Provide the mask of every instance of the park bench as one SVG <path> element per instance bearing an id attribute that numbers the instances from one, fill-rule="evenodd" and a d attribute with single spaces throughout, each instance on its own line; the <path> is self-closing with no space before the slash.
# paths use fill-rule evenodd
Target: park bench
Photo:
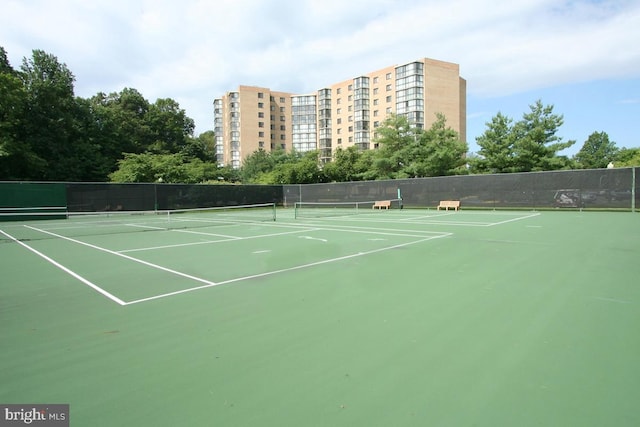
<path id="1" fill-rule="evenodd" d="M 388 210 L 389 209 L 391 205 L 391 201 L 387 200 L 383 201 L 376 201 L 372 207 L 374 209 L 379 208 L 377 209 L 381 209 L 383 208 Z"/>
<path id="2" fill-rule="evenodd" d="M 440 201 L 439 205 L 437 206 L 437 210 L 439 210 L 443 208 L 448 211 L 449 208 L 452 208 L 456 210 L 456 211 L 459 210 L 460 206 L 460 201 L 448 200 L 443 200 L 445 201 Z"/>

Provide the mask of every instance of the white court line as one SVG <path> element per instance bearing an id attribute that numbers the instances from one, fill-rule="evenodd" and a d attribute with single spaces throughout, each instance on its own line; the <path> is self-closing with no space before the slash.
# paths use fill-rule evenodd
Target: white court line
<path id="1" fill-rule="evenodd" d="M 488 226 L 502 225 L 503 224 L 516 221 L 522 220 L 538 216 L 541 214 L 539 213 L 533 213 L 533 214 L 522 217 L 515 218 L 508 220 L 498 222 L 489 224 Z"/>
<path id="2" fill-rule="evenodd" d="M 183 233 L 192 234 L 204 235 L 220 237 L 233 240 L 234 239 L 241 239 L 241 237 L 234 236 L 215 233 L 210 233 L 198 231 L 188 230 L 171 230 L 171 231 Z"/>
<path id="3" fill-rule="evenodd" d="M 271 237 L 290 234 L 301 233 L 309 231 L 316 231 L 316 229 L 307 226 L 305 229 L 286 232 L 246 237 L 232 237 L 224 239 L 185 243 L 141 248 L 130 249 L 117 251 L 119 253 L 126 253 L 143 251 L 164 249 L 190 246 L 208 244 L 226 242 L 233 241 L 254 239 L 266 237 Z M 201 232 L 197 234 L 209 235 L 207 233 Z M 217 236 L 217 234 L 211 234 L 211 236 Z"/>
<path id="4" fill-rule="evenodd" d="M 126 305 L 136 304 L 182 294 L 211 287 L 221 285 L 247 280 L 274 275 L 307 268 L 348 259 L 362 256 L 415 244 L 430 240 L 449 236 L 444 235 L 429 237 L 414 241 L 368 251 L 343 256 L 314 262 L 300 265 L 284 269 L 277 270 L 241 277 L 218 282 L 196 287 L 181 290 L 140 299 L 127 302 Z"/>
<path id="5" fill-rule="evenodd" d="M 51 235 L 58 238 L 79 244 L 101 251 L 127 259 L 141 264 L 192 280 L 204 283 L 210 286 L 214 285 L 217 283 L 184 273 L 139 259 L 120 253 L 88 243 L 84 242 L 54 233 L 48 231 L 25 225 L 27 228 L 47 234 Z M 127 305 L 128 303 L 123 304 Z"/>
<path id="6" fill-rule="evenodd" d="M 47 261 L 83 283 L 103 295 L 122 306 L 126 305 L 127 303 L 96 285 L 78 274 L 71 270 L 49 257 L 21 241 L 1 230 L 0 229 L 0 233 L 1 233 L 8 237 L 15 242 L 19 244 Z"/>

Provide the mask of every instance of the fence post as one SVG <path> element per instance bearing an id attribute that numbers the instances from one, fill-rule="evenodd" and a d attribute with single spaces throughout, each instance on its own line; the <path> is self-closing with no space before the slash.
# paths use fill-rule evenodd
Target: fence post
<path id="1" fill-rule="evenodd" d="M 636 178 L 636 167 L 632 167 L 632 176 L 631 197 L 631 209 L 635 214 L 635 207 L 636 209 L 635 202 L 635 198 L 636 190 L 635 186 Z"/>

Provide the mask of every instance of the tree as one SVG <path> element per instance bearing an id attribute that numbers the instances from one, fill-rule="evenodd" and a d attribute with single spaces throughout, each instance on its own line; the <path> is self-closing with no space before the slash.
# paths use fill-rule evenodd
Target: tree
<path id="1" fill-rule="evenodd" d="M 411 126 L 405 116 L 392 116 L 386 120 L 378 132 L 380 137 L 376 140 L 381 146 L 374 157 L 372 166 L 376 179 L 391 179 L 448 175 L 467 171 L 464 167 L 466 163 L 465 156 L 467 149 L 466 143 L 460 141 L 457 132 L 446 125 L 446 117 L 442 114 L 436 114 L 437 118 L 430 129 L 426 131 Z"/>
<path id="2" fill-rule="evenodd" d="M 70 70 L 54 56 L 39 50 L 34 50 L 31 59 L 23 59 L 20 73 L 27 96 L 28 105 L 26 113 L 28 117 L 24 124 L 24 137 L 25 151 L 32 150 L 35 156 L 29 157 L 29 178 L 44 180 L 83 180 L 79 166 L 84 160 L 78 157 L 80 153 L 93 153 L 93 148 L 85 136 L 85 130 L 77 120 L 78 108 L 74 94 L 74 77 Z"/>
<path id="3" fill-rule="evenodd" d="M 634 166 L 636 167 L 640 167 L 640 148 L 621 148 L 616 154 L 613 161 L 616 167 L 630 167 Z"/>
<path id="4" fill-rule="evenodd" d="M 217 158 L 216 153 L 216 148 L 215 133 L 210 130 L 202 133 L 195 138 L 191 137 L 186 137 L 186 144 L 180 151 L 181 153 L 190 158 L 197 158 L 203 161 L 215 163 Z"/>
<path id="5" fill-rule="evenodd" d="M 241 170 L 240 168 L 240 173 L 243 182 L 248 183 L 254 182 L 258 179 L 260 175 L 270 172 L 274 169 L 277 160 L 269 153 L 262 149 L 260 149 L 250 154 L 243 160 Z"/>
<path id="6" fill-rule="evenodd" d="M 400 171 L 413 160 L 411 147 L 417 143 L 419 130 L 411 127 L 408 119 L 404 116 L 392 114 L 385 119 L 377 130 L 377 137 L 376 142 L 380 144 L 372 163 L 373 171 L 376 179 L 393 179 L 406 176 Z"/>
<path id="7" fill-rule="evenodd" d="M 156 154 L 148 153 L 136 154 L 128 153 L 118 162 L 119 168 L 109 176 L 112 182 L 147 182 L 184 183 L 199 183 L 217 179 L 218 168 L 215 164 L 203 162 L 199 159 L 187 159 L 181 154 Z"/>
<path id="8" fill-rule="evenodd" d="M 562 138 L 557 135 L 558 130 L 563 123 L 563 116 L 554 114 L 552 105 L 544 106 L 540 100 L 530 106 L 531 112 L 523 114 L 523 119 L 516 123 L 512 130 L 514 141 L 513 145 L 514 161 L 514 171 L 522 172 L 563 169 L 569 165 L 568 158 L 556 155 L 558 152 L 573 145 L 575 141 L 562 142 Z"/>
<path id="9" fill-rule="evenodd" d="M 166 98 L 157 100 L 154 104 L 150 105 L 148 110 L 145 114 L 144 121 L 148 127 L 153 141 L 146 150 L 160 154 L 178 153 L 184 150 L 187 144 L 188 138 L 192 137 L 195 126 L 194 121 L 186 116 L 185 111 L 179 107 L 178 103 L 171 99 Z"/>
<path id="10" fill-rule="evenodd" d="M 619 150 L 617 148 L 615 142 L 609 140 L 608 134 L 604 132 L 593 132 L 588 138 L 579 152 L 575 155 L 575 159 L 578 163 L 580 167 L 585 169 L 592 168 L 605 168 L 608 164 L 614 160 Z"/>
<path id="11" fill-rule="evenodd" d="M 37 156 L 25 140 L 24 130 L 26 125 L 28 100 L 26 91 L 18 72 L 13 69 L 9 63 L 4 48 L 0 47 L 0 180 L 17 179 L 28 179 L 31 168 L 37 165 L 42 167 L 44 160 Z"/>
<path id="12" fill-rule="evenodd" d="M 442 176 L 466 173 L 466 162 L 465 155 L 468 149 L 467 144 L 461 141 L 457 132 L 446 125 L 446 117 L 442 114 L 436 114 L 437 118 L 429 130 L 421 134 L 418 144 L 413 146 L 410 152 L 411 161 L 404 171 L 407 176 L 412 177 Z"/>
<path id="13" fill-rule="evenodd" d="M 513 120 L 499 112 L 492 119 L 491 123 L 486 123 L 487 128 L 483 134 L 475 139 L 480 149 L 477 156 L 469 160 L 471 171 L 477 173 L 502 173 L 513 172 L 514 168 L 514 145 Z"/>
<path id="14" fill-rule="evenodd" d="M 323 170 L 325 177 L 332 182 L 343 182 L 359 180 L 359 175 L 361 172 L 358 168 L 358 163 L 362 156 L 363 151 L 360 151 L 356 146 L 352 146 L 345 149 L 338 147 L 334 154 L 332 161 L 324 165 Z"/>

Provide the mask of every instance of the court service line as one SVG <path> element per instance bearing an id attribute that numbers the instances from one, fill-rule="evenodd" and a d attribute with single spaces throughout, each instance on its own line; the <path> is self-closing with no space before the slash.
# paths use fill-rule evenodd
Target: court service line
<path id="1" fill-rule="evenodd" d="M 376 249 L 328 259 L 300 265 L 288 268 L 271 271 L 252 275 L 235 278 L 206 285 L 190 288 L 131 301 L 127 302 L 126 305 L 136 304 L 150 301 L 186 293 L 211 287 L 269 276 L 312 267 L 362 256 L 369 255 L 375 253 L 407 246 L 423 242 L 448 236 L 452 233 L 445 235 L 433 236 L 418 240 Z"/>
<path id="2" fill-rule="evenodd" d="M 127 303 L 83 277 L 61 264 L 44 254 L 12 236 L 0 229 L 0 232 L 15 242 L 44 259 L 48 262 L 55 266 L 101 294 L 113 301 L 122 306 L 126 305 Z"/>
<path id="3" fill-rule="evenodd" d="M 54 236 L 58 238 L 82 245 L 130 260 L 141 264 L 189 279 L 203 283 L 209 286 L 217 285 L 216 283 L 205 279 L 194 276 L 175 270 L 155 264 L 120 253 L 85 242 L 64 236 L 34 227 L 25 225 L 27 228 L 47 234 Z M 124 303 L 126 306 L 128 303 Z"/>
<path id="4" fill-rule="evenodd" d="M 522 217 L 519 217 L 507 220 L 489 224 L 488 226 L 491 226 L 500 225 L 512 222 L 526 219 L 538 216 L 541 214 L 539 213 L 533 213 L 533 214 Z"/>
<path id="5" fill-rule="evenodd" d="M 225 242 L 242 240 L 246 240 L 267 237 L 273 237 L 283 235 L 307 232 L 308 231 L 314 231 L 318 230 L 307 226 L 305 229 L 278 233 L 246 237 L 230 237 L 226 239 L 210 240 L 169 245 L 165 245 L 152 247 L 128 249 L 119 251 L 116 252 L 121 253 L 126 253 L 153 250 L 165 249 L 190 246 Z M 201 232 L 196 234 L 218 236 L 217 234 L 212 234 Z M 179 230 L 171 230 L 175 232 Z"/>

